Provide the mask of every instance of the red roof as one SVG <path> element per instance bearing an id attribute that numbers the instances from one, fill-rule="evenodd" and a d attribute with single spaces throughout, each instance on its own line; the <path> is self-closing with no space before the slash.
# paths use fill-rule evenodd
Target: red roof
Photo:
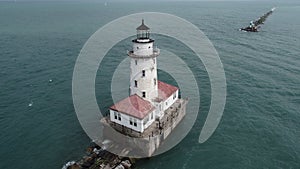
<path id="1" fill-rule="evenodd" d="M 115 111 L 129 115 L 137 118 L 142 119 L 147 116 L 150 112 L 152 112 L 155 108 L 150 102 L 145 100 L 139 96 L 135 94 L 134 94 L 120 101 L 114 105 L 109 108 Z"/>
<path id="2" fill-rule="evenodd" d="M 164 100 L 166 100 L 168 98 L 174 93 L 178 90 L 178 87 L 170 85 L 170 84 L 165 83 L 161 81 L 158 81 L 158 98 Z"/>

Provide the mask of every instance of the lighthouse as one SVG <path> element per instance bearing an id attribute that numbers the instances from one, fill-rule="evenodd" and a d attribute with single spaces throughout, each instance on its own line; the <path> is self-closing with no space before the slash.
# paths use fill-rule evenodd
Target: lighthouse
<path id="1" fill-rule="evenodd" d="M 131 71 L 130 76 L 130 95 L 136 94 L 141 97 L 150 102 L 153 103 L 154 99 L 158 97 L 158 92 L 157 69 L 157 57 L 160 53 L 158 48 L 154 48 L 154 40 L 150 38 L 150 28 L 145 25 L 142 19 L 142 24 L 136 28 L 137 33 L 136 38 L 132 41 L 133 45 L 132 50 L 128 52 L 128 56 L 131 58 L 130 67 Z"/>
<path id="2" fill-rule="evenodd" d="M 173 120 L 178 119 L 178 123 L 185 114 L 185 107 L 186 101 L 178 97 L 179 88 L 170 84 L 158 80 L 157 69 L 157 58 L 160 54 L 160 50 L 154 46 L 154 41 L 150 36 L 150 28 L 145 24 L 143 19 L 141 25 L 136 28 L 136 36 L 132 41 L 132 49 L 126 53 L 130 59 L 130 73 L 129 96 L 121 100 L 110 107 L 109 120 L 112 126 L 118 131 L 121 129 L 122 134 L 130 135 L 134 137 L 141 137 L 145 136 L 149 137 L 150 132 L 152 136 L 156 133 L 162 133 L 162 128 L 170 123 L 169 119 Z M 174 112 L 178 112 L 175 116 Z M 124 132 L 128 130 L 130 133 Z M 136 136 L 135 132 L 139 133 Z"/>

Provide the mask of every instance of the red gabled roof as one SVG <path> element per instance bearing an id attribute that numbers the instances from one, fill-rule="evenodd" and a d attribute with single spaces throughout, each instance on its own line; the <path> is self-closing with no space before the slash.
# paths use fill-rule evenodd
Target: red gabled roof
<path id="1" fill-rule="evenodd" d="M 134 94 L 120 101 L 114 105 L 109 108 L 115 111 L 129 115 L 137 118 L 142 119 L 147 116 L 150 112 L 152 112 L 155 108 L 150 102 L 145 100 L 139 96 L 135 94 Z"/>
<path id="2" fill-rule="evenodd" d="M 178 90 L 178 87 L 165 83 L 161 81 L 158 81 L 158 98 L 164 100 L 166 100 L 168 98 L 174 93 Z"/>

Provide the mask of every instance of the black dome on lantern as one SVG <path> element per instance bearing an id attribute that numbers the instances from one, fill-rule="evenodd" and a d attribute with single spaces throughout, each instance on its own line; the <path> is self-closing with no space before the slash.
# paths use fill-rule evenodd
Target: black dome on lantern
<path id="1" fill-rule="evenodd" d="M 142 23 L 138 28 L 137 26 L 136 30 L 141 31 L 145 30 L 144 31 L 151 29 L 144 24 L 144 19 L 142 19 Z"/>

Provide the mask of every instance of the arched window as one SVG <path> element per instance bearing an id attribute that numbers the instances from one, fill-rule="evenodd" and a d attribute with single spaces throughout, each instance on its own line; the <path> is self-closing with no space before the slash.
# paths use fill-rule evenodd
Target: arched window
<path id="1" fill-rule="evenodd" d="M 146 96 L 146 92 L 142 92 L 142 97 L 145 98 Z"/>
<path id="2" fill-rule="evenodd" d="M 136 80 L 134 81 L 134 85 L 136 88 L 138 84 Z"/>
<path id="3" fill-rule="evenodd" d="M 145 77 L 145 70 L 142 70 L 142 77 Z"/>

